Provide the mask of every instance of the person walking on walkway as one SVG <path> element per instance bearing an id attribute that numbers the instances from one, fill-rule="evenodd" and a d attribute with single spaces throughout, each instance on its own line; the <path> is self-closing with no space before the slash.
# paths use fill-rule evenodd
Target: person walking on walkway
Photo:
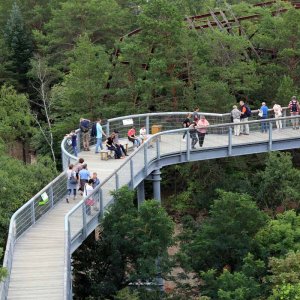
<path id="1" fill-rule="evenodd" d="M 207 132 L 207 128 L 205 127 L 209 126 L 209 122 L 206 119 L 204 115 L 202 115 L 201 114 L 200 119 L 197 123 L 197 131 L 199 142 L 200 147 L 204 146 L 203 145 L 205 136 Z"/>
<path id="2" fill-rule="evenodd" d="M 278 102 L 274 102 L 273 108 L 275 119 L 277 119 L 282 117 L 282 107 L 278 104 L 276 103 Z M 282 129 L 282 121 L 280 120 L 276 120 L 276 126 L 278 130 Z"/>
<path id="3" fill-rule="evenodd" d="M 91 176 L 90 177 L 90 173 L 87 169 L 87 164 L 83 164 L 82 168 L 79 172 L 80 186 L 81 191 L 84 191 L 84 187 L 86 183 L 87 183 Z"/>
<path id="4" fill-rule="evenodd" d="M 268 107 L 267 107 L 265 102 L 262 102 L 262 105 L 260 109 L 259 110 L 259 115 L 262 120 L 268 118 Z M 261 132 L 264 133 L 264 132 L 267 133 L 268 127 L 267 122 L 262 122 L 261 125 Z"/>
<path id="5" fill-rule="evenodd" d="M 90 124 L 90 120 L 82 118 L 80 120 L 80 129 L 82 133 L 83 141 L 84 152 L 85 151 L 90 151 L 89 146 L 90 139 L 89 128 Z"/>
<path id="6" fill-rule="evenodd" d="M 198 140 L 197 135 L 196 122 L 192 122 L 189 127 L 189 132 L 191 140 L 191 149 L 196 149 L 195 145 L 197 144 Z"/>
<path id="7" fill-rule="evenodd" d="M 189 127 L 191 124 L 191 120 L 192 114 L 191 116 L 190 112 L 184 120 L 182 124 L 183 124 L 183 128 L 189 128 Z M 187 131 L 185 131 L 183 135 L 183 141 L 185 141 L 185 137 L 187 133 Z"/>
<path id="8" fill-rule="evenodd" d="M 239 123 L 240 125 L 241 112 L 238 110 L 236 104 L 235 106 L 234 104 L 233 109 L 231 112 L 231 116 L 234 124 L 237 124 L 235 125 L 234 126 L 234 134 L 235 136 L 239 136 L 240 134 L 240 127 Z"/>
<path id="9" fill-rule="evenodd" d="M 295 95 L 291 99 L 290 103 L 289 101 L 289 107 L 291 116 L 298 116 L 299 114 L 300 108 L 299 103 Z M 291 120 L 292 122 L 293 129 L 299 129 L 299 122 L 298 118 L 296 118 Z"/>
<path id="10" fill-rule="evenodd" d="M 77 184 L 78 182 L 76 177 L 76 173 L 74 169 L 74 165 L 70 163 L 69 168 L 67 171 L 67 195 L 66 202 L 69 203 L 69 197 L 73 190 L 73 200 L 77 199 L 76 198 L 76 194 Z"/>
<path id="11" fill-rule="evenodd" d="M 251 115 L 251 111 L 248 105 L 245 104 L 244 101 L 241 100 L 239 103 L 240 104 L 241 116 L 241 123 L 248 122 L 248 119 Z M 250 130 L 249 129 L 249 124 L 241 124 L 240 129 L 240 133 L 242 134 L 249 135 Z"/>
<path id="12" fill-rule="evenodd" d="M 97 122 L 96 127 L 96 142 L 97 140 L 95 151 L 96 154 L 99 153 L 98 148 L 99 150 L 99 146 L 102 151 L 103 149 L 102 142 L 102 138 L 103 134 L 105 137 L 106 135 L 103 130 L 101 124 L 101 120 L 100 118 Z"/>

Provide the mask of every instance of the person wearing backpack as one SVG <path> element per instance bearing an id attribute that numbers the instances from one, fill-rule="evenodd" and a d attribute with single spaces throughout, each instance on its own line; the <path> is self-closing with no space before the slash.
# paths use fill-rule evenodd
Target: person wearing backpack
<path id="1" fill-rule="evenodd" d="M 67 173 L 67 193 L 66 202 L 69 203 L 69 197 L 71 194 L 73 189 L 73 200 L 77 199 L 76 198 L 76 193 L 77 185 L 78 181 L 76 177 L 76 173 L 74 169 L 74 165 L 70 163 L 69 168 L 66 173 Z"/>
<path id="2" fill-rule="evenodd" d="M 192 115 L 189 113 L 185 119 L 183 120 L 182 124 L 183 128 L 188 128 L 191 124 L 191 119 Z M 187 133 L 187 131 L 185 131 L 183 135 L 183 141 L 185 141 L 185 137 Z"/>
<path id="3" fill-rule="evenodd" d="M 90 139 L 89 128 L 90 124 L 90 120 L 82 118 L 80 118 L 80 131 L 81 129 L 83 139 L 83 143 L 84 151 L 90 151 L 89 146 Z"/>
<path id="4" fill-rule="evenodd" d="M 299 114 L 300 109 L 298 100 L 297 100 L 296 96 L 293 96 L 290 101 L 288 107 L 289 107 L 291 116 L 298 116 Z M 296 118 L 291 120 L 292 122 L 293 129 L 299 129 L 299 122 L 298 118 Z"/>
<path id="5" fill-rule="evenodd" d="M 244 101 L 241 100 L 239 103 L 240 104 L 241 118 L 241 123 L 248 122 L 248 119 L 251 115 L 251 111 L 248 105 L 245 104 Z M 250 130 L 249 129 L 249 124 L 241 124 L 240 129 L 240 133 L 242 134 L 249 135 Z"/>

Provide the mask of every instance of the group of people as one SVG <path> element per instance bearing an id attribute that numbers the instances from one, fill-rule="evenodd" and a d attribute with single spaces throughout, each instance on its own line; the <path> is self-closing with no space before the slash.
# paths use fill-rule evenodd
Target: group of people
<path id="1" fill-rule="evenodd" d="M 243 102 L 245 101 L 240 101 L 240 109 L 238 109 L 236 105 L 233 106 L 233 110 L 231 112 L 231 117 L 234 124 L 235 122 L 234 129 L 234 135 L 238 136 L 242 134 L 249 135 L 250 130 L 249 129 L 249 124 L 243 124 L 244 122 L 248 122 L 248 119 L 251 115 L 251 111 L 249 107 Z M 277 102 L 273 102 L 273 107 L 274 116 L 276 120 L 276 126 L 277 130 L 282 129 L 282 122 L 280 119 L 282 116 L 282 108 Z M 300 106 L 296 96 L 293 96 L 290 101 L 288 105 L 290 112 L 291 116 L 298 116 L 300 111 Z M 269 118 L 269 109 L 265 102 L 262 102 L 261 106 L 259 109 L 258 116 L 263 120 Z M 291 120 L 293 129 L 299 129 L 299 118 L 295 118 Z M 268 133 L 268 126 L 267 122 L 261 122 L 261 133 Z"/>
<path id="2" fill-rule="evenodd" d="M 89 196 L 93 191 L 100 183 L 99 179 L 96 172 L 91 173 L 88 169 L 86 164 L 83 158 L 80 158 L 77 165 L 70 164 L 67 171 L 67 193 L 66 202 L 69 203 L 69 198 L 73 193 L 73 200 L 76 200 L 77 192 L 77 188 L 81 195 L 82 196 Z M 87 208 L 87 214 L 92 213 L 90 209 L 92 205 L 96 210 L 98 210 L 97 206 L 94 200 L 90 199 L 86 204 Z"/>
<path id="3" fill-rule="evenodd" d="M 124 146 L 120 143 L 119 138 L 119 132 L 115 129 L 108 137 L 103 130 L 101 123 L 101 119 L 99 119 L 91 126 L 92 122 L 88 119 L 82 118 L 80 120 L 80 128 L 82 135 L 83 151 L 90 151 L 90 142 L 91 136 L 95 137 L 96 141 L 95 154 L 99 154 L 99 148 L 103 151 L 103 144 L 105 145 L 107 149 L 114 152 L 114 156 L 117 160 L 123 158 L 128 155 L 126 150 Z M 140 127 L 139 136 L 136 135 L 136 130 L 134 126 L 132 126 L 127 133 L 128 140 L 133 143 L 133 147 L 139 147 L 148 137 L 147 132 L 145 126 Z M 74 130 L 70 133 L 65 136 L 69 138 L 69 142 L 72 147 L 74 156 L 78 156 L 77 139 L 77 135 Z M 103 137 L 107 139 L 103 142 Z"/>
<path id="4" fill-rule="evenodd" d="M 191 147 L 192 149 L 196 149 L 196 145 L 199 141 L 199 146 L 202 147 L 204 142 L 205 136 L 207 132 L 207 126 L 209 126 L 209 122 L 206 119 L 204 115 L 199 116 L 199 107 L 196 107 L 193 113 L 194 114 L 188 114 L 186 118 L 183 122 L 183 127 L 185 128 L 189 128 L 189 132 L 191 140 Z M 185 141 L 185 138 L 187 134 L 186 130 L 183 135 L 183 141 Z"/>

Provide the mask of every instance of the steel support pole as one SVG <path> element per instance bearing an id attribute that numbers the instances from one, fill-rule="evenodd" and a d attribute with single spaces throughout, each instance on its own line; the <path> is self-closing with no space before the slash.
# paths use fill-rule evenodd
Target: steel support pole
<path id="1" fill-rule="evenodd" d="M 144 181 L 142 181 L 137 187 L 137 195 L 138 203 L 138 207 L 140 207 L 140 205 L 144 202 L 145 198 L 145 192 Z"/>
<path id="2" fill-rule="evenodd" d="M 159 202 L 160 204 L 161 202 L 161 188 L 160 184 L 161 180 L 161 174 L 160 169 L 157 169 L 152 172 L 153 190 L 153 198 Z"/>

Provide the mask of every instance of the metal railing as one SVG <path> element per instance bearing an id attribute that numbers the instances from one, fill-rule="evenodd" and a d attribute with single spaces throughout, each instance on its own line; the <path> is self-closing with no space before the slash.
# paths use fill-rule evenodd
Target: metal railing
<path id="1" fill-rule="evenodd" d="M 98 211 L 91 211 L 90 215 L 86 214 L 88 209 L 82 201 L 67 215 L 65 224 L 66 238 L 65 266 L 66 270 L 65 285 L 65 298 L 69 300 L 71 288 L 71 279 L 70 251 L 72 242 L 81 236 L 87 236 L 87 228 L 89 224 L 97 224 L 99 214 L 102 215 L 105 208 L 110 203 L 112 199 L 110 191 L 117 189 L 121 186 L 128 184 L 133 188 L 135 185 L 134 179 L 138 171 L 144 166 L 146 171 L 148 162 L 155 159 L 159 159 L 164 153 L 160 146 L 159 136 L 164 134 L 160 133 L 150 139 L 135 152 L 108 178 L 94 191 L 93 196 L 95 198 Z M 66 194 L 66 174 L 63 172 L 43 189 L 14 213 L 11 217 L 8 236 L 3 265 L 8 271 L 8 275 L 4 281 L 0 284 L 0 294 L 1 300 L 6 299 L 8 292 L 11 269 L 15 244 L 18 238 L 32 226 L 39 219 L 55 206 Z M 138 128 L 142 126 L 146 127 L 147 133 L 151 133 L 152 126 L 157 125 L 161 125 L 163 130 L 171 130 L 180 127 L 187 112 L 170 112 L 168 113 L 140 114 L 111 119 L 102 127 L 108 133 L 113 129 L 118 129 L 121 138 L 123 136 L 127 137 L 127 131 L 130 126 L 124 125 L 123 121 L 127 119 L 132 119 L 134 125 Z M 68 138 L 64 138 L 61 144 L 63 167 L 65 171 L 70 163 L 76 163 L 78 158 L 73 155 L 72 147 L 68 142 Z M 228 123 L 230 120 L 230 114 L 199 113 L 206 116 L 210 124 Z M 228 132 L 228 125 L 224 126 L 211 126 L 209 130 L 213 133 L 223 135 Z M 77 129 L 78 143 L 78 153 L 82 148 L 82 143 L 81 132 Z M 41 196 L 45 191 L 50 199 L 45 204 L 41 205 Z M 179 129 L 174 131 L 165 133 L 175 135 L 179 132 L 183 133 L 184 129 Z M 185 143 L 179 146 L 184 151 L 188 150 Z M 78 226 L 74 226 L 77 217 L 81 218 Z M 257 111 L 252 111 L 253 115 L 256 119 Z M 145 145 L 151 146 L 149 151 Z M 286 115 L 286 107 L 283 114 Z"/>

